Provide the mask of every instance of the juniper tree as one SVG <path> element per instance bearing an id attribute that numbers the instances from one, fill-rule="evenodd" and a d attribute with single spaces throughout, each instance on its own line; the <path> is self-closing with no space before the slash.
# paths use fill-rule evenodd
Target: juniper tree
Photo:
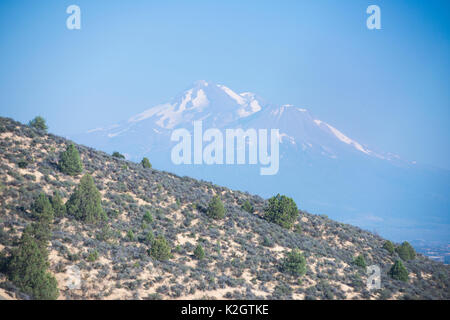
<path id="1" fill-rule="evenodd" d="M 147 223 L 151 223 L 153 220 L 153 218 L 151 214 L 148 210 L 146 210 L 144 215 L 143 217 L 143 221 Z"/>
<path id="2" fill-rule="evenodd" d="M 167 241 L 164 237 L 160 235 L 160 236 L 153 240 L 152 243 L 150 251 L 150 255 L 154 258 L 161 261 L 167 260 L 170 258 L 171 254 L 171 250 L 169 245 Z"/>
<path id="3" fill-rule="evenodd" d="M 115 150 L 112 154 L 112 156 L 120 159 L 125 159 L 125 156 L 120 153 L 116 151 Z"/>
<path id="4" fill-rule="evenodd" d="M 54 213 L 54 216 L 60 218 L 64 217 L 66 213 L 66 207 L 62 200 L 62 199 L 59 193 L 55 191 L 53 197 L 51 198 L 51 202 Z"/>
<path id="5" fill-rule="evenodd" d="M 83 167 L 79 153 L 74 144 L 69 144 L 64 152 L 61 153 L 58 165 L 60 170 L 62 172 L 71 176 L 76 176 L 83 171 Z"/>
<path id="6" fill-rule="evenodd" d="M 364 268 L 366 267 L 366 262 L 364 256 L 362 254 L 358 255 L 354 260 L 353 263 L 358 266 Z"/>
<path id="7" fill-rule="evenodd" d="M 53 222 L 54 217 L 54 213 L 53 208 L 50 202 L 48 196 L 41 192 L 32 205 L 33 216 L 37 221 L 30 226 L 31 230 L 32 228 L 33 235 L 38 244 L 43 248 L 46 248 L 51 237 L 51 226 Z"/>
<path id="8" fill-rule="evenodd" d="M 78 220 L 84 221 L 88 223 L 95 223 L 106 218 L 106 216 L 101 205 L 101 195 L 97 188 L 91 175 L 86 173 L 81 179 L 79 184 L 74 191 L 66 204 L 66 209 L 68 214 L 74 217 Z"/>
<path id="9" fill-rule="evenodd" d="M 406 268 L 404 266 L 401 260 L 396 260 L 396 261 L 389 271 L 389 275 L 394 279 L 396 280 L 400 280 L 406 282 L 408 279 L 408 272 Z"/>
<path id="10" fill-rule="evenodd" d="M 148 158 L 146 157 L 144 157 L 141 162 L 141 165 L 145 168 L 152 168 L 152 166 Z"/>
<path id="11" fill-rule="evenodd" d="M 396 248 L 396 250 L 398 254 L 402 260 L 407 261 L 415 259 L 416 254 L 414 248 L 406 241 Z"/>
<path id="12" fill-rule="evenodd" d="M 395 248 L 392 242 L 388 240 L 386 240 L 383 245 L 383 248 L 387 250 L 390 254 L 393 254 L 395 252 Z"/>
<path id="13" fill-rule="evenodd" d="M 201 260 L 205 257 L 205 253 L 203 247 L 202 248 L 201 244 L 198 244 L 194 251 L 194 256 L 199 260 Z"/>
<path id="14" fill-rule="evenodd" d="M 44 118 L 40 116 L 36 116 L 35 118 L 30 121 L 28 125 L 33 128 L 44 131 L 47 131 L 48 127 Z"/>
<path id="15" fill-rule="evenodd" d="M 35 200 L 32 205 L 31 208 L 33 218 L 40 220 L 42 219 L 53 220 L 54 212 L 52 205 L 48 197 L 45 193 L 41 192 Z"/>
<path id="16" fill-rule="evenodd" d="M 277 194 L 277 195 L 269 199 L 267 208 L 265 210 L 265 217 L 268 221 L 273 222 L 283 227 L 288 229 L 292 227 L 299 215 L 297 206 L 293 199 L 283 195 Z"/>
<path id="17" fill-rule="evenodd" d="M 18 248 L 13 250 L 11 260 L 8 266 L 8 273 L 10 280 L 24 292 L 31 295 L 36 299 L 41 299 L 48 300 L 57 298 L 59 294 L 56 280 L 47 270 L 49 265 L 48 260 L 48 253 L 46 248 L 42 248 L 34 236 L 32 227 L 27 227 L 22 234 L 20 239 Z"/>
<path id="18" fill-rule="evenodd" d="M 242 208 L 243 210 L 249 213 L 253 213 L 254 211 L 254 209 L 250 202 L 247 200 L 243 203 Z"/>
<path id="19" fill-rule="evenodd" d="M 217 219 L 223 219 L 225 216 L 225 209 L 223 204 L 219 196 L 215 195 L 210 202 L 207 209 L 207 214 L 210 218 Z"/>
<path id="20" fill-rule="evenodd" d="M 283 272 L 296 276 L 300 276 L 306 273 L 306 260 L 301 252 L 297 249 L 293 249 L 293 250 L 287 253 L 285 258 L 283 259 L 281 267 Z"/>

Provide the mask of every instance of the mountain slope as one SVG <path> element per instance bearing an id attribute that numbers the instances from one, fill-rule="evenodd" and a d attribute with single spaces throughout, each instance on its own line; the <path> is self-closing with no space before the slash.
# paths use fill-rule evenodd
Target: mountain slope
<path id="1" fill-rule="evenodd" d="M 62 299 L 126 299 L 183 298 L 350 299 L 395 299 L 404 298 L 449 299 L 449 267 L 420 255 L 405 264 L 411 275 L 406 283 L 392 279 L 386 274 L 398 256 L 389 254 L 383 247 L 384 240 L 378 236 L 355 227 L 301 211 L 298 221 L 301 231 L 286 230 L 263 219 L 262 214 L 266 201 L 260 197 L 218 186 L 213 184 L 152 169 L 145 169 L 138 164 L 118 159 L 85 146 L 77 145 L 85 168 L 94 178 L 102 197 L 102 205 L 110 218 L 105 225 L 90 225 L 68 218 L 55 220 L 50 247 L 50 270 L 56 276 Z M 0 118 L 1 188 L 0 250 L 8 255 L 26 225 L 31 222 L 30 205 L 41 190 L 50 195 L 55 191 L 61 192 L 66 201 L 80 180 L 63 174 L 56 167 L 58 155 L 70 142 L 60 137 L 36 131 L 6 118 Z M 280 261 L 292 248 L 299 248 L 307 259 L 307 273 L 301 278 L 287 276 L 280 271 Z M 149 231 L 167 238 L 173 251 L 173 257 L 164 263 L 148 256 L 148 245 L 142 240 Z M 366 271 L 353 264 L 353 259 L 360 254 L 365 255 L 368 265 L 375 264 L 381 268 L 382 290 L 366 291 Z M 227 210 L 225 220 L 211 221 L 202 210 L 216 193 L 220 195 Z M 75 265 L 79 268 L 82 281 L 80 289 L 68 289 L 67 284 L 67 270 Z M 204 247 L 206 258 L 199 261 L 192 256 L 198 242 Z M 17 290 L 2 276 L 0 287 L 13 296 Z M 255 209 L 254 214 L 243 211 L 240 206 L 247 199 Z M 143 216 L 148 209 L 155 219 L 148 225 L 143 225 Z M 95 249 L 100 257 L 95 261 L 90 261 L 87 256 Z M 18 164 L 24 160 L 29 164 L 24 168 Z M 16 293 L 18 298 L 27 298 L 22 294 Z M 110 231 L 107 238 L 104 233 L 106 229 Z"/>
<path id="2" fill-rule="evenodd" d="M 222 85 L 199 81 L 192 87 L 165 104 L 151 108 L 115 126 L 73 137 L 75 141 L 110 152 L 119 150 L 135 161 L 146 155 L 157 168 L 180 174 L 212 181 L 228 187 L 244 190 L 267 197 L 277 192 L 282 192 L 294 198 L 303 208 L 315 213 L 326 212 L 334 219 L 355 224 L 368 230 L 377 230 L 384 236 L 397 241 L 420 239 L 448 244 L 450 239 L 450 172 L 404 160 L 397 155 L 375 150 L 345 135 L 345 130 L 340 130 L 312 115 L 308 110 L 290 105 L 277 106 L 268 103 L 253 93 L 236 93 Z M 280 167 L 276 176 L 259 176 L 259 166 L 251 165 L 228 166 L 224 165 L 174 165 L 171 160 L 171 150 L 176 143 L 169 140 L 172 131 L 177 128 L 187 128 L 191 133 L 193 120 L 203 120 L 203 128 L 279 129 L 280 135 Z"/>

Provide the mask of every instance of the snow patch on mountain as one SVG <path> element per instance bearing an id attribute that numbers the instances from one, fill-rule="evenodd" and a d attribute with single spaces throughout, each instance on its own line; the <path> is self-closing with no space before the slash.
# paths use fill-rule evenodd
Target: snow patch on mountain
<path id="1" fill-rule="evenodd" d="M 335 136 L 341 141 L 349 145 L 351 145 L 358 150 L 366 154 L 371 154 L 370 150 L 366 149 L 359 143 L 351 139 L 337 129 L 327 123 L 324 122 L 320 120 L 315 119 L 314 121 L 317 125 L 323 129 L 327 129 Z"/>
<path id="2" fill-rule="evenodd" d="M 223 85 L 216 85 L 221 89 L 229 96 L 237 102 L 241 106 L 246 104 L 246 100 L 241 96 L 236 93 L 227 87 Z"/>
<path id="3" fill-rule="evenodd" d="M 161 104 L 146 110 L 143 112 L 132 117 L 128 120 L 129 123 L 142 121 L 151 117 L 160 112 L 165 110 L 166 109 L 171 107 L 172 105 L 168 103 L 164 104 Z"/>
<path id="4" fill-rule="evenodd" d="M 209 101 L 205 93 L 202 89 L 197 90 L 197 94 L 196 98 L 193 99 L 192 102 L 193 107 L 197 108 L 201 108 L 206 107 L 209 103 Z"/>

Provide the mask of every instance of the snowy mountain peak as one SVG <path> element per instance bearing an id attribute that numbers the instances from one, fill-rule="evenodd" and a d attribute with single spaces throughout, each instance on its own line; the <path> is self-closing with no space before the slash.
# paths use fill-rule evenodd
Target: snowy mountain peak
<path id="1" fill-rule="evenodd" d="M 194 120 L 202 120 L 206 121 L 210 120 L 214 125 L 219 125 L 221 121 L 225 123 L 246 117 L 259 111 L 263 108 L 263 104 L 255 94 L 248 92 L 239 94 L 224 85 L 216 84 L 202 80 L 197 80 L 191 87 L 168 102 L 148 109 L 143 112 L 131 117 L 128 121 L 129 124 L 136 123 L 151 119 L 155 123 L 161 128 L 168 129 L 172 129 L 178 126 L 189 124 Z"/>
<path id="2" fill-rule="evenodd" d="M 194 82 L 194 87 L 199 87 L 203 86 L 204 87 L 208 87 L 209 85 L 209 83 L 205 80 L 198 80 Z"/>
<path id="3" fill-rule="evenodd" d="M 90 134 L 103 134 L 109 138 L 124 137 L 131 132 L 145 131 L 149 134 L 161 134 L 180 127 L 189 128 L 194 120 L 202 120 L 204 127 L 224 128 L 231 126 L 240 126 L 250 128 L 278 128 L 280 132 L 280 142 L 293 146 L 301 146 L 302 151 L 309 150 L 334 158 L 343 153 L 351 151 L 387 160 L 393 158 L 387 155 L 381 155 L 370 150 L 362 144 L 349 137 L 329 124 L 313 117 L 307 109 L 298 107 L 292 104 L 286 104 L 279 106 L 269 105 L 254 93 L 248 92 L 237 93 L 225 85 L 217 84 L 203 80 L 198 80 L 190 87 L 166 103 L 157 105 L 129 118 L 127 122 L 104 129 L 91 130 Z M 249 121 L 240 121 L 250 116 Z"/>

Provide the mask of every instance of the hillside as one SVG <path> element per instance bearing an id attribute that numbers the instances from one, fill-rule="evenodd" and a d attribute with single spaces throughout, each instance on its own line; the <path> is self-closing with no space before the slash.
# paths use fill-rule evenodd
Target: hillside
<path id="1" fill-rule="evenodd" d="M 289 231 L 262 218 L 266 200 L 248 193 L 232 190 L 209 183 L 152 169 L 144 169 L 140 164 L 122 160 L 84 146 L 76 145 L 84 166 L 84 171 L 91 174 L 102 197 L 102 206 L 108 217 L 108 221 L 98 224 L 88 224 L 70 217 L 56 218 L 53 223 L 51 240 L 48 248 L 51 272 L 57 279 L 60 299 L 333 299 L 449 299 L 450 267 L 430 260 L 419 253 L 413 260 L 403 262 L 410 275 L 407 282 L 392 279 L 387 273 L 399 255 L 383 250 L 384 239 L 376 235 L 353 226 L 333 221 L 324 216 L 301 211 L 296 223 L 300 226 Z M 10 119 L 0 117 L 0 206 L 0 250 L 7 257 L 16 245 L 24 228 L 33 220 L 30 207 L 41 191 L 50 196 L 55 190 L 61 193 L 64 202 L 68 200 L 83 175 L 72 177 L 59 172 L 57 164 L 60 152 L 64 151 L 70 142 L 63 138 L 32 129 Z M 280 270 L 280 264 L 285 255 L 297 247 L 306 258 L 307 272 L 301 277 L 290 276 Z M 166 261 L 158 261 L 147 254 L 150 248 L 145 239 L 150 232 L 156 237 L 162 235 L 167 239 L 172 250 L 172 257 Z M 354 260 L 360 253 L 364 255 L 367 265 L 378 265 L 381 269 L 381 290 L 366 291 L 366 270 L 354 264 Z M 214 195 L 220 195 L 226 210 L 224 220 L 212 220 L 203 212 Z M 0 297 L 29 298 L 24 294 L 19 292 L 4 274 L 0 276 Z M 68 289 L 67 284 L 67 271 L 75 264 L 80 270 L 82 282 L 80 289 Z M 193 253 L 198 244 L 202 245 L 205 255 L 203 260 L 196 259 Z M 253 213 L 245 212 L 241 207 L 246 200 L 255 208 Z M 151 212 L 152 222 L 144 223 L 145 211 Z M 99 255 L 91 260 L 94 251 Z"/>

